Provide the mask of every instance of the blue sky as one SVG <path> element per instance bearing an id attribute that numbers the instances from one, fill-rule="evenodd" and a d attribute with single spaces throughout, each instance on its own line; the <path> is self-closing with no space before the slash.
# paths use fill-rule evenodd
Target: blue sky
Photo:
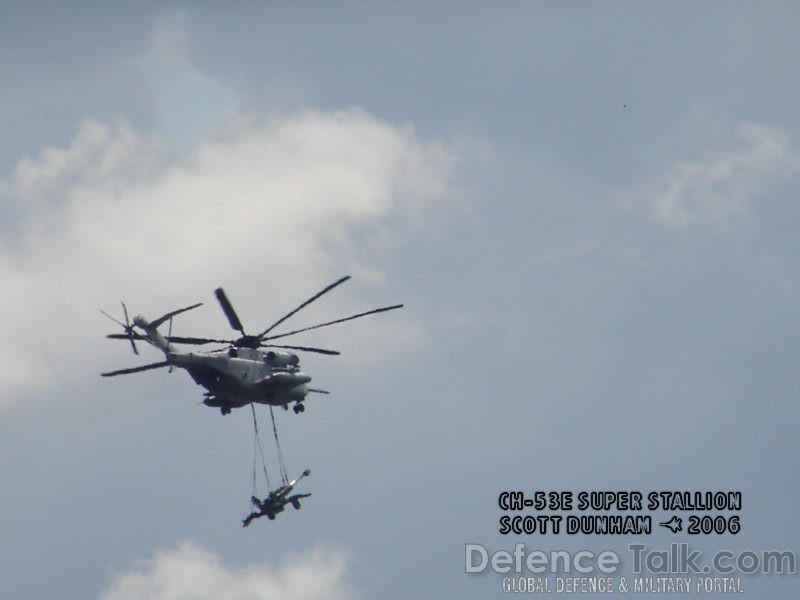
<path id="1" fill-rule="evenodd" d="M 0 271 L 6 342 L 0 350 L 0 432 L 6 460 L 2 467 L 0 590 L 10 598 L 131 598 L 499 597 L 500 577 L 464 574 L 464 544 L 506 549 L 514 542 L 497 534 L 497 494 L 503 489 L 728 489 L 743 491 L 742 533 L 689 541 L 703 551 L 797 549 L 798 386 L 800 250 L 795 232 L 800 157 L 797 109 L 800 9 L 793 3 L 547 3 L 378 4 L 355 2 L 336 5 L 152 3 L 142 7 L 11 5 L 0 26 L 0 134 Z M 133 312 L 151 316 L 199 301 L 206 305 L 175 320 L 176 335 L 229 335 L 211 291 L 222 284 L 245 322 L 258 329 L 345 273 L 354 279 L 292 320 L 297 327 L 400 301 L 405 309 L 296 338 L 297 343 L 340 349 L 342 357 L 303 356 L 304 370 L 332 395 L 312 398 L 304 415 L 278 414 L 289 471 L 312 470 L 304 509 L 243 530 L 238 522 L 249 509 L 253 443 L 248 410 L 224 417 L 200 404 L 201 391 L 179 370 L 101 381 L 99 372 L 152 361 L 102 337 L 111 330 L 97 308 L 115 312 L 122 298 Z M 532 536 L 522 540 L 541 549 L 626 550 L 627 538 Z M 750 577 L 744 597 L 796 598 L 797 578 Z M 673 540 L 658 533 L 654 547 Z"/>

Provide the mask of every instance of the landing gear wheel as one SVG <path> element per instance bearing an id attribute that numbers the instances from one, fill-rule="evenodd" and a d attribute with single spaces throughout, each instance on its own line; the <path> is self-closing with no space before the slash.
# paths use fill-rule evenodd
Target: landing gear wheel
<path id="1" fill-rule="evenodd" d="M 220 407 L 220 411 L 222 415 L 225 415 L 230 414 L 231 410 L 231 408 L 229 407 Z"/>
<path id="2" fill-rule="evenodd" d="M 269 520 L 274 520 L 275 518 L 275 514 L 271 513 L 268 513 L 267 516 Z"/>
<path id="3" fill-rule="evenodd" d="M 292 408 L 296 415 L 305 411 L 305 406 L 302 404 L 298 403 Z"/>

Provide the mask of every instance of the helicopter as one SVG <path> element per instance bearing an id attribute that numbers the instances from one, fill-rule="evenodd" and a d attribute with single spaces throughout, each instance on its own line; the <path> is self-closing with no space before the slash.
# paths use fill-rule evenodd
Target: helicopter
<path id="1" fill-rule="evenodd" d="M 312 378 L 301 371 L 299 357 L 292 350 L 330 355 L 340 355 L 338 351 L 313 347 L 275 344 L 273 340 L 371 315 L 401 308 L 403 304 L 382 307 L 331 321 L 282 333 L 272 333 L 279 325 L 322 296 L 348 280 L 351 276 L 344 276 L 312 296 L 257 335 L 248 335 L 222 287 L 213 292 L 232 329 L 240 334 L 239 338 L 227 340 L 207 338 L 172 336 L 172 318 L 182 313 L 200 307 L 199 303 L 172 311 L 152 321 L 136 315 L 130 322 L 126 305 L 122 303 L 124 323 L 103 311 L 104 315 L 122 327 L 125 333 L 109 334 L 108 339 L 128 339 L 134 353 L 139 355 L 135 341 L 143 341 L 161 350 L 165 356 L 165 361 L 103 373 L 104 378 L 167 367 L 185 369 L 195 382 L 206 389 L 203 402 L 206 406 L 218 408 L 224 416 L 233 409 L 256 403 L 280 406 L 287 410 L 290 404 L 297 415 L 305 411 L 304 401 L 308 393 L 329 394 L 324 390 L 307 387 Z M 200 352 L 181 352 L 173 344 L 195 345 L 226 344 L 226 348 Z M 157 328 L 169 321 L 169 331 L 166 337 Z"/>

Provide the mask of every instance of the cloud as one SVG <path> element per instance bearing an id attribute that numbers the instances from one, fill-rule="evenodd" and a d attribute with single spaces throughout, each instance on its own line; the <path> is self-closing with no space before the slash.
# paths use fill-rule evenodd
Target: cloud
<path id="1" fill-rule="evenodd" d="M 135 304 L 134 311 L 153 316 L 209 296 L 214 286 L 226 285 L 245 323 L 258 330 L 247 316 L 263 319 L 276 318 L 274 311 L 288 309 L 347 270 L 375 271 L 385 231 L 402 236 L 428 207 L 447 193 L 452 162 L 444 145 L 420 140 L 412 129 L 389 125 L 358 109 L 327 112 L 306 109 L 277 119 L 243 114 L 228 122 L 217 137 L 180 154 L 153 135 L 142 134 L 124 122 L 85 121 L 68 146 L 43 148 L 36 156 L 22 159 L 0 188 L 11 213 L 4 242 L 0 244 L 0 273 L 5 291 L 0 299 L 6 339 L 21 342 L 0 347 L 4 367 L 0 387 L 5 402 L 26 391 L 51 389 L 55 382 L 74 382 L 88 363 L 97 372 L 108 343 L 101 338 L 106 326 L 96 308 L 111 309 L 121 297 Z M 225 326 L 218 310 L 186 315 L 188 322 L 213 314 L 213 324 Z M 325 304 L 336 307 L 335 297 Z"/>
<path id="2" fill-rule="evenodd" d="M 156 23 L 151 34 L 149 51 L 139 62 L 139 67 L 150 84 L 161 133 L 169 138 L 190 143 L 199 141 L 211 133 L 228 118 L 234 114 L 243 100 L 236 91 L 207 76 L 190 61 L 190 41 L 186 28 L 186 15 L 181 10 L 164 14 Z"/>
<path id="3" fill-rule="evenodd" d="M 772 185 L 800 172 L 800 155 L 793 149 L 786 131 L 740 122 L 724 136 L 726 140 L 695 160 L 682 159 L 670 162 L 663 173 L 652 183 L 638 189 L 626 199 L 628 204 L 646 206 L 653 221 L 673 231 L 684 231 L 694 227 L 707 226 L 718 230 L 753 222 L 752 203 L 766 192 Z"/>
<path id="4" fill-rule="evenodd" d="M 319 546 L 307 552 L 286 556 L 280 565 L 256 564 L 241 568 L 230 567 L 223 564 L 219 556 L 191 542 L 183 542 L 174 549 L 156 552 L 155 556 L 129 572 L 118 576 L 101 596 L 101 600 L 251 600 L 280 598 L 286 600 L 301 600 L 324 597 L 333 600 L 348 600 L 359 596 L 347 581 L 348 556 L 346 552 Z"/>

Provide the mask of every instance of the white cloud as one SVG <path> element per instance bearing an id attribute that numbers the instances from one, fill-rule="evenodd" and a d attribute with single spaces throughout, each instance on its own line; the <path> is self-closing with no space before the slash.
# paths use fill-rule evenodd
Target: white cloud
<path id="1" fill-rule="evenodd" d="M 348 555 L 344 552 L 319 546 L 308 552 L 287 556 L 280 565 L 257 564 L 241 568 L 230 567 L 223 564 L 219 556 L 193 543 L 183 542 L 175 549 L 157 552 L 155 556 L 129 572 L 118 576 L 103 594 L 100 600 L 255 600 L 280 598 L 284 600 L 300 600 L 322 598 L 334 600 L 348 600 L 358 596 L 347 580 Z"/>
<path id="2" fill-rule="evenodd" d="M 793 149 L 786 131 L 740 122 L 734 127 L 724 145 L 714 144 L 715 148 L 697 159 L 671 161 L 655 182 L 638 190 L 627 199 L 630 204 L 645 204 L 653 220 L 666 228 L 676 231 L 684 231 L 695 226 L 709 226 L 718 230 L 753 222 L 752 203 L 766 192 L 771 185 L 800 172 L 800 155 Z"/>
<path id="3" fill-rule="evenodd" d="M 209 77 L 190 62 L 190 42 L 185 23 L 186 17 L 182 11 L 174 11 L 165 15 L 157 21 L 151 34 L 149 51 L 139 63 L 140 68 L 151 85 L 161 132 L 172 139 L 189 143 L 198 141 L 214 131 L 227 118 L 234 114 L 242 99 L 234 90 Z"/>
<path id="4" fill-rule="evenodd" d="M 0 247 L 0 274 L 5 292 L 0 297 L 5 339 L 20 342 L 0 347 L 2 399 L 8 403 L 16 392 L 50 388 L 56 380 L 73 381 L 86 369 L 97 372 L 109 343 L 101 338 L 107 324 L 98 316 L 97 307 L 112 310 L 119 298 L 129 299 L 133 311 L 154 316 L 181 305 L 210 298 L 212 288 L 225 284 L 246 325 L 262 327 L 251 320 L 277 318 L 276 311 L 290 308 L 350 268 L 375 269 L 352 239 L 357 229 L 361 243 L 383 239 L 382 230 L 403 231 L 409 216 L 419 214 L 447 190 L 450 159 L 441 145 L 421 141 L 411 129 L 391 126 L 357 109 L 334 112 L 302 111 L 282 119 L 237 118 L 215 139 L 180 157 L 170 153 L 153 137 L 140 134 L 124 123 L 85 122 L 72 143 L 63 148 L 44 148 L 37 157 L 23 159 L 0 189 L 13 210 L 12 233 Z M 205 319 L 217 326 L 215 332 L 182 332 L 187 335 L 221 335 L 226 324 L 216 307 L 185 319 Z"/>

